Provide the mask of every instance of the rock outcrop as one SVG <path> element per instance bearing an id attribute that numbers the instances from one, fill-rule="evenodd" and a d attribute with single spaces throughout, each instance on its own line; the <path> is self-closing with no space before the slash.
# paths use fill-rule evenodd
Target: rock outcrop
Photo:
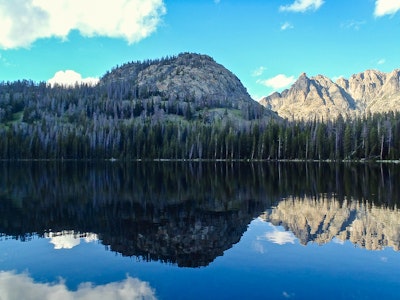
<path id="1" fill-rule="evenodd" d="M 208 56 L 194 53 L 182 53 L 177 56 L 155 60 L 128 63 L 116 68 L 104 75 L 99 84 L 105 86 L 121 86 L 135 98 L 152 101 L 156 103 L 163 103 L 168 106 L 172 106 L 173 104 L 186 106 L 188 103 L 196 111 L 207 109 L 216 109 L 220 108 L 241 110 L 245 119 L 268 117 L 277 118 L 276 114 L 266 109 L 256 101 L 252 99 L 239 79 L 231 72 Z"/>
<path id="2" fill-rule="evenodd" d="M 328 78 L 322 75 L 309 78 L 303 72 L 291 88 L 279 93 L 275 93 L 260 100 L 260 103 L 272 110 L 277 112 L 281 117 L 297 120 L 302 119 L 308 120 L 335 119 L 340 115 L 345 118 L 363 115 L 370 113 L 397 111 L 400 110 L 400 70 L 395 70 L 389 73 L 385 73 L 374 70 L 366 70 L 368 71 L 353 75 L 348 79 L 340 78 L 335 82 Z"/>

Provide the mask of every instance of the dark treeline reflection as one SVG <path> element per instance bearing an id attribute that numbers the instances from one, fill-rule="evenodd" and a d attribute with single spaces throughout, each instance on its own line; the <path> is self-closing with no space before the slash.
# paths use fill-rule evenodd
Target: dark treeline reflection
<path id="1" fill-rule="evenodd" d="M 110 163 L 99 164 L 84 162 L 2 162 L 0 166 L 0 233 L 25 241 L 34 235 L 42 236 L 50 232 L 70 231 L 97 234 L 102 243 L 112 250 L 127 256 L 136 256 L 146 260 L 158 260 L 183 266 L 194 267 L 207 265 L 239 241 L 251 220 L 277 205 L 284 199 L 289 197 L 318 199 L 324 197 L 343 205 L 349 200 L 393 210 L 399 203 L 399 167 L 394 165 L 274 163 L 234 163 L 140 162 L 128 164 Z"/>

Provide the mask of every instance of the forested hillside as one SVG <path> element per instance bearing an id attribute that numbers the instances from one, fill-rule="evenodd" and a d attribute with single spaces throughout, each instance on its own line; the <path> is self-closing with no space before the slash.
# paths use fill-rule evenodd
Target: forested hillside
<path id="1" fill-rule="evenodd" d="M 210 159 L 400 159 L 400 117 L 398 113 L 377 114 L 345 120 L 339 117 L 334 121 L 284 121 L 275 114 L 251 99 L 245 89 L 234 75 L 207 56 L 186 53 L 178 56 L 154 61 L 128 63 L 107 73 L 97 86 L 77 85 L 73 87 L 54 86 L 28 81 L 4 82 L 0 84 L 0 159 Z"/>

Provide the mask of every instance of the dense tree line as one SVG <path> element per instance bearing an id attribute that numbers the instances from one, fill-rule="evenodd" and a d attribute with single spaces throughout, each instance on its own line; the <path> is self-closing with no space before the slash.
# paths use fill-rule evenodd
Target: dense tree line
<path id="1" fill-rule="evenodd" d="M 298 121 L 268 120 L 260 118 L 247 107 L 236 109 L 216 105 L 201 109 L 188 100 L 163 100 L 155 96 L 143 100 L 128 92 L 119 93 L 126 87 L 104 86 L 91 87 L 84 85 L 68 88 L 59 86 L 50 87 L 44 83 L 36 84 L 30 81 L 19 81 L 11 83 L 0 83 L 0 159 L 202 159 L 293 159 L 316 160 L 400 159 L 400 116 L 398 112 L 371 115 L 347 120 L 340 118 L 334 121 Z M 239 117 L 233 118 L 236 113 Z"/>

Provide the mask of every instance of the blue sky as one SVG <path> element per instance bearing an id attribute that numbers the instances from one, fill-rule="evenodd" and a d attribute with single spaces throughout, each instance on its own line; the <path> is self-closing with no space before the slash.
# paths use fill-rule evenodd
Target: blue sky
<path id="1" fill-rule="evenodd" d="M 323 74 L 332 78 L 345 77 L 371 68 L 387 72 L 400 67 L 400 0 L 218 0 L 52 0 L 0 0 L 0 81 L 13 81 L 19 79 L 31 79 L 35 81 L 62 81 L 66 78 L 94 80 L 115 66 L 130 61 L 158 58 L 183 52 L 195 52 L 209 55 L 237 75 L 253 98 L 257 99 L 290 86 L 303 71 L 309 76 Z"/>

